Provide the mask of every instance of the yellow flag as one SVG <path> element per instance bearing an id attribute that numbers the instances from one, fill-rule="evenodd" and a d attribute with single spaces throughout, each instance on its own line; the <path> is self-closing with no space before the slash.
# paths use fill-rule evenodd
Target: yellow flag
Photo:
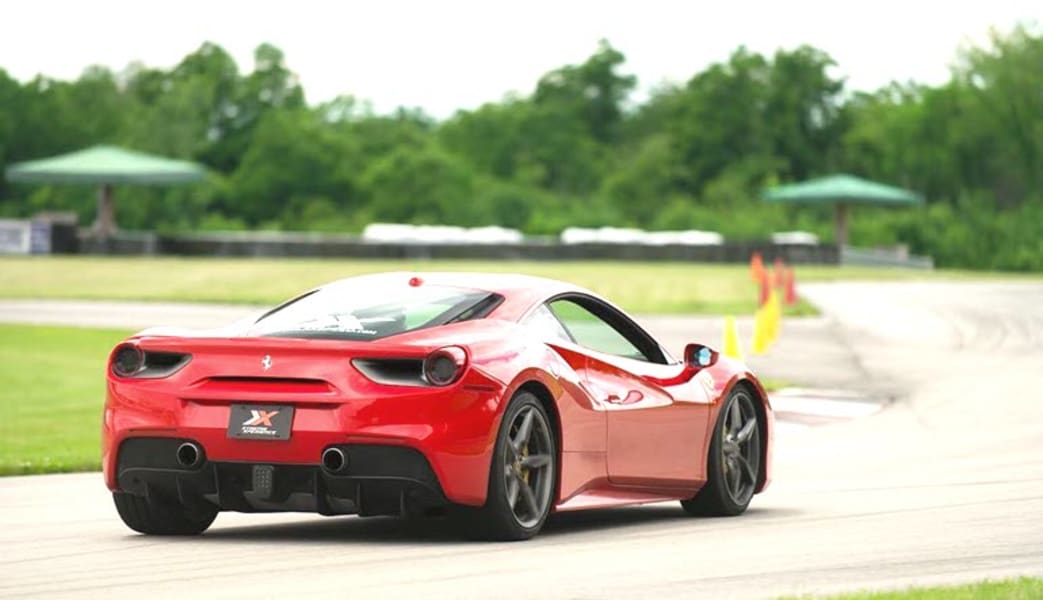
<path id="1" fill-rule="evenodd" d="M 741 345 L 736 326 L 734 316 L 726 316 L 723 334 L 722 353 L 726 356 L 739 360 L 743 360 L 743 355 Z"/>

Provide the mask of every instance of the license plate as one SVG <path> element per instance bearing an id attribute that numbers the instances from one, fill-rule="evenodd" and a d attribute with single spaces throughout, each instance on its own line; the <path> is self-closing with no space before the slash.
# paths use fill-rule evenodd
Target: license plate
<path id="1" fill-rule="evenodd" d="M 290 436 L 294 410 L 294 406 L 278 405 L 235 404 L 231 406 L 227 437 L 237 439 L 288 440 Z"/>

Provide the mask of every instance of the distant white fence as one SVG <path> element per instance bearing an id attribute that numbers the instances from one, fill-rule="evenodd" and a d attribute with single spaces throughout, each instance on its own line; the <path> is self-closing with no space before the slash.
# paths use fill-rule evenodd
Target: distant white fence
<path id="1" fill-rule="evenodd" d="M 365 228 L 362 234 L 363 241 L 381 243 L 451 244 L 488 244 L 519 243 L 524 240 L 523 234 L 518 230 L 495 226 L 468 228 L 453 226 L 419 225 L 380 223 L 372 223 Z"/>
<path id="2" fill-rule="evenodd" d="M 525 241 L 525 236 L 518 230 L 494 226 L 470 228 L 451 226 L 418 225 L 383 223 L 374 223 L 367 226 L 362 233 L 362 241 L 380 243 L 444 244 L 516 244 Z M 568 227 L 559 236 L 560 243 L 569 245 L 582 244 L 626 244 L 659 246 L 674 245 L 699 246 L 724 244 L 724 238 L 720 233 L 696 230 L 676 231 L 659 231 L 651 232 L 638 229 L 609 227 L 593 228 Z"/>
<path id="3" fill-rule="evenodd" d="M 724 239 L 720 233 L 696 230 L 648 232 L 640 229 L 604 227 L 598 228 L 590 228 L 568 227 L 560 234 L 560 241 L 564 244 L 589 244 L 594 243 L 650 245 L 654 246 L 673 245 L 699 246 L 706 245 L 723 245 Z"/>
<path id="4" fill-rule="evenodd" d="M 802 231 L 789 231 L 787 232 L 776 232 L 771 235 L 772 242 L 778 244 L 796 244 L 815 245 L 819 243 L 819 237 L 813 233 Z"/>

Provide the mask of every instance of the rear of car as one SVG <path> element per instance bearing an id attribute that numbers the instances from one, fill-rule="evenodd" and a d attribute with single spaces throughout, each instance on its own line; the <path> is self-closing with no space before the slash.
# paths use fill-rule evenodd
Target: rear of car
<path id="1" fill-rule="evenodd" d="M 396 514 L 454 503 L 479 506 L 485 501 L 491 452 L 503 384 L 471 365 L 466 335 L 453 345 L 426 341 L 427 330 L 468 329 L 468 323 L 488 316 L 504 299 L 499 295 L 474 289 L 427 285 L 420 281 L 358 278 L 320 288 L 274 309 L 229 337 L 136 336 L 119 345 L 111 354 L 103 426 L 103 466 L 105 479 L 128 526 L 148 533 L 196 533 L 208 525 L 217 510 L 258 511 L 305 511 L 326 514 Z M 145 518 L 153 508 L 161 518 Z"/>

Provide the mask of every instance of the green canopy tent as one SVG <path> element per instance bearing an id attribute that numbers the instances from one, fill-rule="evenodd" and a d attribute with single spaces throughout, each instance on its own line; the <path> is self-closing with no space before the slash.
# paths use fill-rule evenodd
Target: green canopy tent
<path id="1" fill-rule="evenodd" d="M 192 162 L 171 159 L 115 147 L 102 145 L 54 157 L 17 163 L 7 168 L 6 176 L 9 181 L 21 183 L 56 184 L 86 184 L 99 186 L 97 218 L 94 225 L 97 236 L 102 239 L 110 237 L 116 230 L 115 211 L 112 188 L 116 184 L 157 185 L 182 184 L 196 182 L 205 178 L 206 173 L 203 167 Z"/>
<path id="2" fill-rule="evenodd" d="M 899 188 L 844 174 L 837 174 L 803 182 L 779 186 L 765 191 L 762 196 L 765 201 L 772 202 L 818 204 L 831 204 L 835 206 L 835 240 L 838 246 L 845 246 L 848 241 L 848 216 L 849 206 L 857 204 L 866 205 L 897 206 L 919 204 L 925 201 L 921 195 Z"/>

